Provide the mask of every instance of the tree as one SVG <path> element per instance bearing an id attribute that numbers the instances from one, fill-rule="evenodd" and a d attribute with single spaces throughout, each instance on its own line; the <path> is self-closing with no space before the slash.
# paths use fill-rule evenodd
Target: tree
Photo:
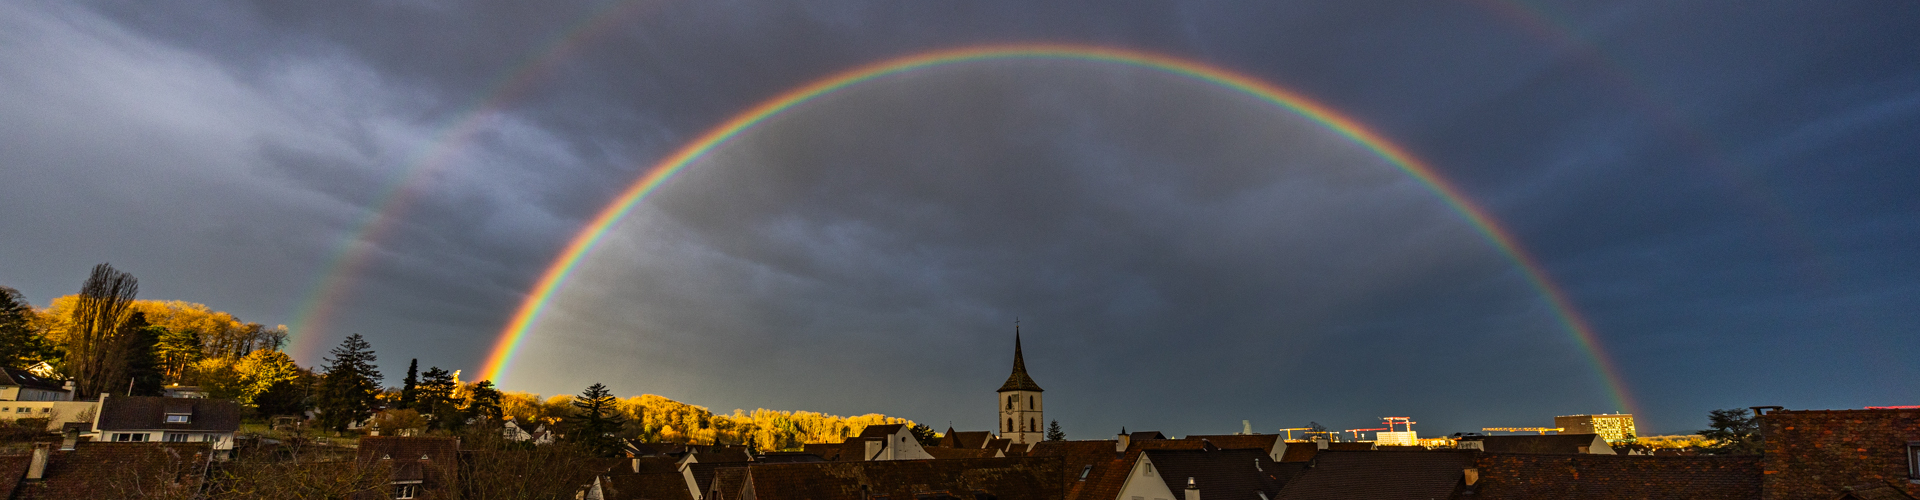
<path id="1" fill-rule="evenodd" d="M 259 349 L 234 363 L 233 369 L 237 376 L 240 393 L 238 398 L 242 404 L 257 405 L 257 398 L 277 384 L 294 382 L 302 377 L 303 371 L 290 356 L 283 352 L 265 349 Z"/>
<path id="2" fill-rule="evenodd" d="M 419 378 L 418 377 L 418 363 L 417 358 L 411 360 L 404 379 L 402 388 L 397 402 L 399 407 L 405 408 L 409 408 L 414 406 Z"/>
<path id="3" fill-rule="evenodd" d="M 137 279 L 103 262 L 94 267 L 78 295 L 69 320 L 65 369 L 75 380 L 80 399 L 112 391 L 115 385 L 125 380 L 127 335 L 125 327 L 133 312 L 131 308 L 138 291 Z"/>
<path id="4" fill-rule="evenodd" d="M 474 385 L 470 390 L 466 409 L 468 414 L 485 419 L 494 420 L 502 419 L 502 392 L 496 389 L 491 381 L 483 380 Z"/>
<path id="5" fill-rule="evenodd" d="M 1749 414 L 1749 409 L 1711 409 L 1709 416 L 1710 429 L 1699 431 L 1700 435 L 1717 444 L 1704 450 L 1709 454 L 1726 455 L 1749 455 L 1760 454 L 1763 449 L 1762 437 L 1758 432 L 1758 420 Z"/>
<path id="6" fill-rule="evenodd" d="M 909 431 L 922 446 L 927 447 L 939 446 L 940 436 L 929 426 L 922 424 L 916 424 L 909 427 Z"/>
<path id="7" fill-rule="evenodd" d="M 164 375 L 156 354 L 156 347 L 160 338 L 166 332 L 163 327 L 149 325 L 144 313 L 135 310 L 125 326 L 125 374 L 130 380 L 128 395 L 139 396 L 159 396 L 163 394 Z"/>
<path id="8" fill-rule="evenodd" d="M 464 416 L 460 415 L 459 406 L 455 399 L 456 383 L 453 378 L 452 373 L 438 367 L 432 367 L 424 373 L 424 378 L 415 389 L 413 408 L 423 414 L 430 415 L 435 429 L 452 429 L 464 422 Z"/>
<path id="9" fill-rule="evenodd" d="M 328 365 L 321 383 L 319 405 L 323 425 L 336 431 L 344 431 L 349 425 L 366 419 L 372 415 L 381 391 L 379 383 L 382 377 L 373 364 L 377 359 L 369 344 L 358 334 L 352 334 L 339 346 L 330 351 L 331 358 L 324 360 Z"/>
<path id="10" fill-rule="evenodd" d="M 0 366 L 20 368 L 52 358 L 54 353 L 43 334 L 34 327 L 35 312 L 30 304 L 21 293 L 12 288 L 0 286 Z"/>
<path id="11" fill-rule="evenodd" d="M 612 457 L 621 451 L 621 443 L 615 435 L 621 428 L 625 420 L 614 406 L 619 402 L 602 383 L 595 383 L 573 399 L 574 414 L 567 422 L 567 438 L 595 455 Z"/>
<path id="12" fill-rule="evenodd" d="M 297 378 L 275 382 L 253 397 L 253 403 L 257 408 L 258 414 L 265 416 L 288 415 L 299 416 L 311 407 L 309 394 L 310 377 L 303 374 Z"/>
<path id="13" fill-rule="evenodd" d="M 198 331 L 187 329 L 175 329 L 157 325 L 155 326 L 164 330 L 154 348 L 154 353 L 163 376 L 167 381 L 180 382 L 187 377 L 189 368 L 203 356 Z"/>
<path id="14" fill-rule="evenodd" d="M 1066 440 L 1066 436 L 1057 420 L 1051 420 L 1045 435 L 1045 440 L 1050 441 L 1062 441 Z"/>

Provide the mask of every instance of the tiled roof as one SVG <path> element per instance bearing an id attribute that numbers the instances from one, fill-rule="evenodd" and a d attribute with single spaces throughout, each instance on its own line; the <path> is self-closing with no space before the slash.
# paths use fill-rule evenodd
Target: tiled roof
<path id="1" fill-rule="evenodd" d="M 1359 452 L 1327 450 L 1317 454 L 1306 471 L 1285 484 L 1277 498 L 1288 500 L 1355 499 L 1384 500 L 1421 500 L 1449 498 L 1463 483 L 1464 471 L 1473 466 L 1472 452 L 1458 451 L 1426 452 L 1374 451 Z"/>
<path id="2" fill-rule="evenodd" d="M 1474 494 L 1460 497 L 1493 500 L 1553 498 L 1571 498 L 1601 500 L 1679 499 L 1696 500 L 1745 500 L 1761 498 L 1761 475 L 1760 456 L 1644 456 L 1579 454 L 1561 455 L 1482 453 L 1474 459 L 1480 479 L 1467 490 Z"/>
<path id="3" fill-rule="evenodd" d="M 1158 475 L 1175 495 L 1182 495 L 1190 477 L 1199 490 L 1201 498 L 1212 500 L 1257 500 L 1274 498 L 1281 488 L 1280 471 L 1265 453 L 1257 449 L 1210 450 L 1148 450 L 1143 453 L 1158 470 Z"/>
<path id="4" fill-rule="evenodd" d="M 1295 441 L 1289 443 L 1280 461 L 1284 463 L 1301 462 L 1306 462 L 1310 460 L 1320 451 L 1317 442 L 1311 441 Z"/>
<path id="5" fill-rule="evenodd" d="M 692 500 L 692 496 L 687 488 L 687 484 L 682 473 L 667 473 L 625 474 L 601 477 L 602 488 L 606 500 Z"/>
<path id="6" fill-rule="evenodd" d="M 626 471 L 635 474 L 678 472 L 678 461 L 669 457 L 655 456 L 648 457 L 636 457 L 628 461 Z"/>
<path id="7" fill-rule="evenodd" d="M 952 448 L 930 447 L 923 450 L 936 459 L 993 458 L 1002 453 L 998 450 L 984 449 L 970 449 Z"/>
<path id="8" fill-rule="evenodd" d="M 889 437 L 899 432 L 906 425 L 902 424 L 888 424 L 884 425 L 872 425 L 866 426 L 858 436 L 865 438 L 884 438 Z"/>
<path id="9" fill-rule="evenodd" d="M 1189 440 L 1205 440 L 1222 449 L 1259 449 L 1266 453 L 1272 453 L 1273 449 L 1280 441 L 1281 435 L 1275 435 L 1253 434 L 1254 435 L 1190 435 L 1183 438 Z"/>
<path id="10" fill-rule="evenodd" d="M 747 482 L 755 500 L 819 500 L 872 498 L 884 495 L 891 500 L 914 499 L 916 494 L 943 492 L 959 497 L 972 498 L 974 492 L 983 492 L 998 498 L 1044 500 L 1061 498 L 1058 481 L 1059 458 L 1019 458 L 816 463 L 810 464 L 768 464 L 749 467 Z"/>
<path id="11" fill-rule="evenodd" d="M 1095 465 L 1086 481 L 1077 482 L 1068 490 L 1069 498 L 1083 500 L 1113 500 L 1119 495 L 1132 468 L 1138 457 L 1146 450 L 1178 449 L 1195 450 L 1203 448 L 1207 444 L 1201 441 L 1175 440 L 1147 440 L 1131 442 L 1125 452 L 1118 458 Z"/>
<path id="12" fill-rule="evenodd" d="M 986 449 L 1001 450 L 1003 451 L 1008 450 L 1012 443 L 1011 438 L 996 438 L 989 441 L 985 447 Z"/>
<path id="13" fill-rule="evenodd" d="M 437 498 L 437 492 L 452 487 L 459 468 L 459 439 L 447 437 L 409 437 L 379 436 L 360 438 L 356 459 L 364 463 L 382 464 L 391 468 L 391 481 L 420 481 L 423 493 Z"/>
<path id="14" fill-rule="evenodd" d="M 79 443 L 74 451 L 52 451 L 43 481 L 21 485 L 14 494 L 16 499 L 84 499 L 133 498 L 146 491 L 148 497 L 187 497 L 201 487 L 212 452 L 210 443 L 87 443 Z"/>
<path id="15" fill-rule="evenodd" d="M 241 418 L 240 406 L 236 401 L 220 399 L 149 397 L 142 396 L 109 396 L 104 399 L 97 418 L 97 428 L 104 431 L 159 430 L 213 432 L 233 432 L 238 429 Z M 166 424 L 167 413 L 189 413 L 189 423 Z"/>
<path id="16" fill-rule="evenodd" d="M 1129 440 L 1134 442 L 1146 440 L 1163 440 L 1169 438 L 1159 431 L 1138 431 L 1131 433 Z"/>
<path id="17" fill-rule="evenodd" d="M 732 467 L 717 470 L 715 475 L 707 489 L 710 494 L 704 497 L 711 500 L 726 499 L 737 499 L 745 482 L 747 467 Z"/>
<path id="18" fill-rule="evenodd" d="M 57 381 L 41 377 L 27 370 L 10 367 L 0 367 L 0 386 L 16 386 L 51 391 L 65 391 L 64 381 Z"/>
<path id="19" fill-rule="evenodd" d="M 1531 435 L 1479 436 L 1465 439 L 1461 441 L 1478 441 L 1482 443 L 1482 451 L 1490 453 L 1578 454 L 1587 453 L 1581 449 L 1594 444 L 1597 434 L 1558 434 L 1554 435 Z"/>
<path id="20" fill-rule="evenodd" d="M 704 492 L 711 488 L 712 482 L 721 469 L 742 468 L 749 466 L 751 462 L 724 462 L 722 463 L 695 463 L 688 466 L 694 480 L 693 486 Z"/>
<path id="21" fill-rule="evenodd" d="M 1012 372 L 1007 380 L 997 392 L 1018 391 L 1034 391 L 1039 392 L 1043 391 L 1028 374 L 1025 367 L 1019 339 L 1018 329 L 1016 326 L 1016 347 L 1013 368 Z"/>
<path id="22" fill-rule="evenodd" d="M 1375 449 L 1375 444 L 1371 442 L 1336 442 L 1334 443 L 1328 443 L 1327 451 L 1371 451 Z"/>
<path id="23" fill-rule="evenodd" d="M 1117 461 L 1123 454 L 1116 450 L 1117 442 L 1112 440 L 1092 440 L 1090 441 L 1044 441 L 1036 444 L 1026 456 L 1035 457 L 1059 457 L 1063 460 L 1062 475 L 1063 490 L 1071 491 L 1079 483 L 1094 479 L 1093 469 L 1100 465 Z M 1087 476 L 1084 480 L 1082 474 Z"/>
<path id="24" fill-rule="evenodd" d="M 952 448 L 984 448 L 993 438 L 991 431 L 955 431 L 951 427 L 943 437 L 940 446 Z"/>
<path id="25" fill-rule="evenodd" d="M 826 461 L 824 458 L 813 454 L 801 452 L 767 452 L 756 458 L 756 463 L 797 463 L 820 462 Z"/>
<path id="26" fill-rule="evenodd" d="M 31 455 L 13 455 L 9 456 L 0 456 L 0 498 L 12 498 L 14 491 L 20 486 L 31 460 Z"/>

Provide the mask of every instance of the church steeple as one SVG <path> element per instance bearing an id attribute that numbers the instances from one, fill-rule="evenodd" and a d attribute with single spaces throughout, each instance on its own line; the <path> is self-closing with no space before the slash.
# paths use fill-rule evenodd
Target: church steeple
<path id="1" fill-rule="evenodd" d="M 1012 372 L 1007 380 L 997 392 L 1020 391 L 1027 391 L 1044 392 L 1041 388 L 1036 384 L 1028 374 L 1024 364 L 1018 324 L 1016 322 L 1016 336 L 1014 360 Z"/>

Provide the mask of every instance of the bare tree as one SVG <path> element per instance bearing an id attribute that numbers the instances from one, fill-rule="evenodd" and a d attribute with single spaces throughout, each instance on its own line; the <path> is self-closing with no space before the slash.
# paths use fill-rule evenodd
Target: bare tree
<path id="1" fill-rule="evenodd" d="M 72 314 L 65 371 L 75 378 L 77 389 L 82 395 L 90 396 L 108 392 L 126 378 L 126 355 L 132 335 L 126 329 L 133 312 L 131 308 L 138 290 L 137 280 L 131 275 L 114 269 L 110 264 L 103 263 L 94 267 L 77 298 Z"/>

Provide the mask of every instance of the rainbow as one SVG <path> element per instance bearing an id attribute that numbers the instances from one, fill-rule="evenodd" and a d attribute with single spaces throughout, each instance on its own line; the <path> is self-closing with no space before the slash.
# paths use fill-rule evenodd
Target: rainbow
<path id="1" fill-rule="evenodd" d="M 287 352 L 296 359 L 315 360 L 317 345 L 339 305 L 349 294 L 353 277 L 361 274 L 375 253 L 373 243 L 383 239 L 395 229 L 416 192 L 408 187 L 417 185 L 429 174 L 452 163 L 467 140 L 486 128 L 490 120 L 531 89 L 558 63 L 587 46 L 587 42 L 610 29 L 617 27 L 643 4 L 638 0 L 627 0 L 608 4 L 594 10 L 559 32 L 488 84 L 455 120 L 435 133 L 434 139 L 411 154 L 396 176 L 373 199 L 372 207 L 333 252 L 311 287 L 295 308 L 289 323 L 293 335 Z"/>
<path id="2" fill-rule="evenodd" d="M 877 62 L 838 73 L 785 92 L 736 115 L 661 160 L 597 214 L 572 240 L 549 266 L 502 331 L 484 369 L 484 379 L 500 382 L 511 366 L 514 355 L 555 292 L 584 257 L 632 207 L 676 173 L 738 135 L 773 116 L 824 95 L 862 83 L 927 68 L 990 61 L 1027 59 L 1089 61 L 1152 69 L 1241 92 L 1317 122 L 1373 152 L 1428 186 L 1513 262 L 1554 311 L 1559 321 L 1589 356 L 1620 411 L 1636 410 L 1613 363 L 1601 348 L 1590 324 L 1578 313 L 1559 286 L 1550 280 L 1537 260 L 1520 248 L 1515 237 L 1482 208 L 1469 200 L 1430 165 L 1355 120 L 1298 93 L 1243 74 L 1197 62 L 1147 52 L 1092 46 L 1057 44 L 1017 44 L 968 47 L 928 52 Z"/>

